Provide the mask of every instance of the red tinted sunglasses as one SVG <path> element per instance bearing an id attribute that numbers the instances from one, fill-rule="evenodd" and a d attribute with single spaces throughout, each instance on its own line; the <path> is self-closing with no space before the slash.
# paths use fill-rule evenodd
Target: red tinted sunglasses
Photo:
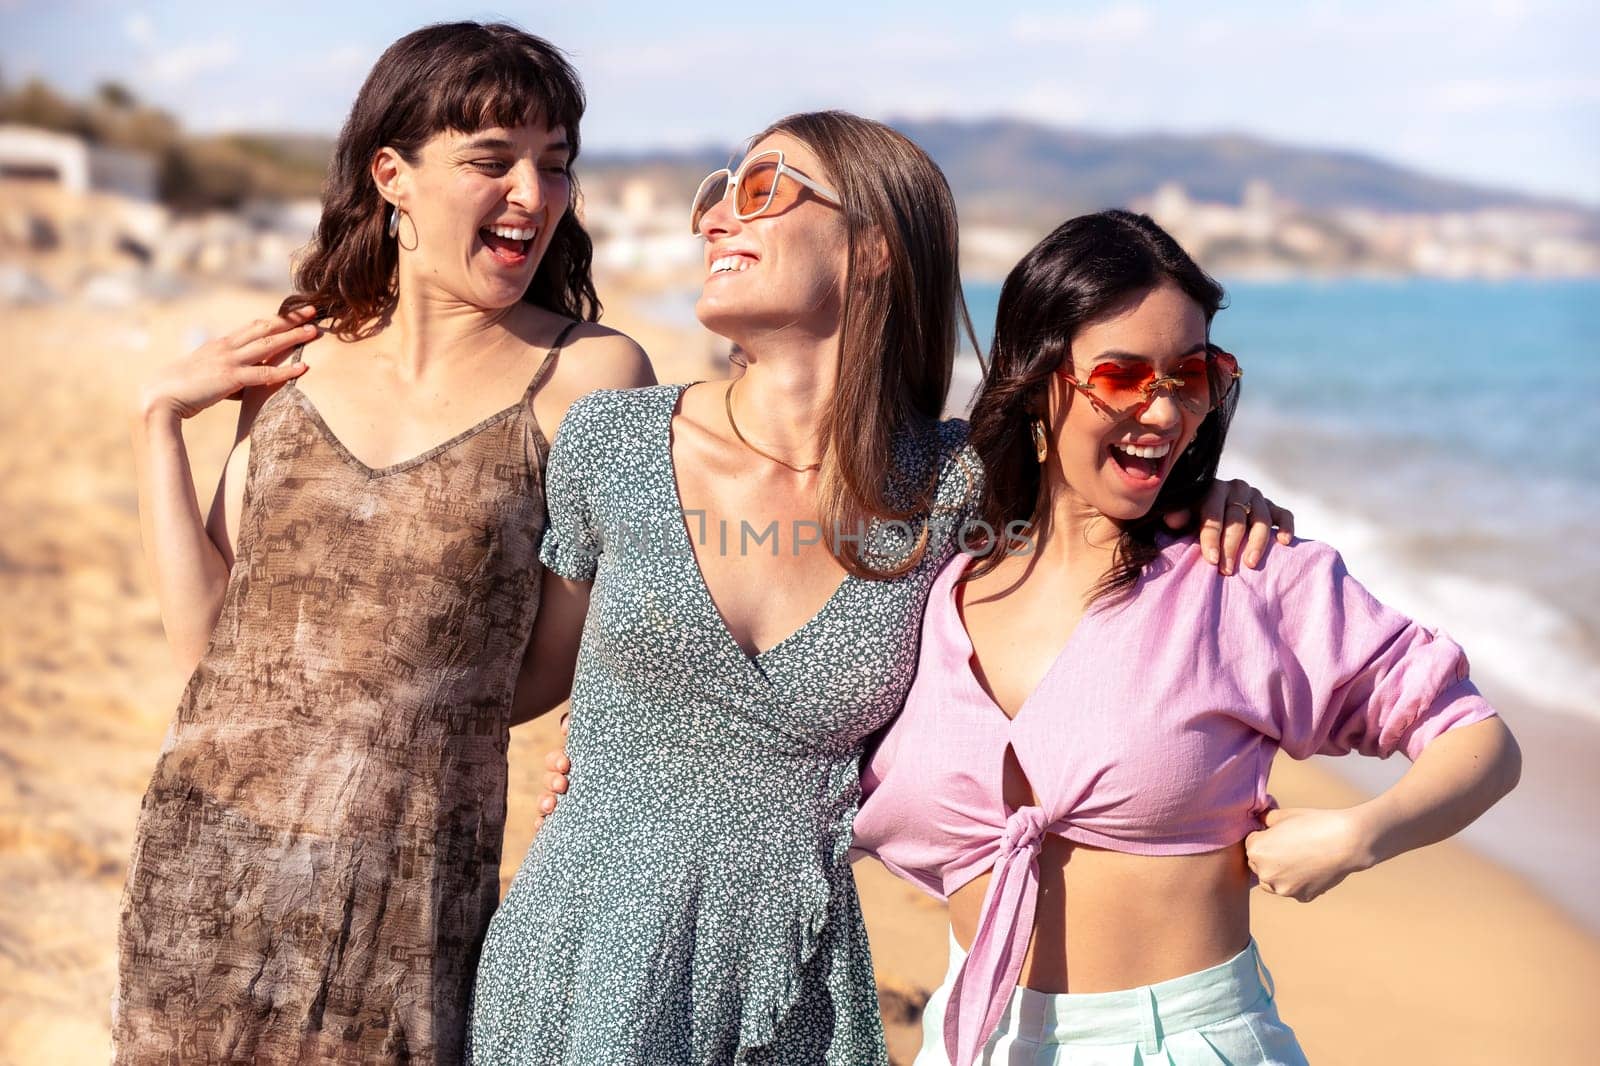
<path id="1" fill-rule="evenodd" d="M 1159 389 L 1169 389 L 1177 402 L 1193 413 L 1206 414 L 1223 403 L 1243 374 L 1236 357 L 1215 345 L 1208 345 L 1205 352 L 1185 359 L 1166 374 L 1159 374 L 1153 364 L 1145 361 L 1100 363 L 1090 370 L 1086 380 L 1078 381 L 1066 367 L 1056 372 L 1104 411 L 1121 416 L 1137 413 L 1152 402 Z"/>

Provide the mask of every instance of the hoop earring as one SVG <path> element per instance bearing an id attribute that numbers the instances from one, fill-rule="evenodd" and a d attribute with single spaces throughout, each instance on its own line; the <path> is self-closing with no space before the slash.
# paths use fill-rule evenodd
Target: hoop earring
<path id="1" fill-rule="evenodd" d="M 1046 462 L 1048 455 L 1048 440 L 1042 419 L 1034 419 L 1031 424 L 1031 434 L 1037 461 L 1042 465 Z"/>
<path id="2" fill-rule="evenodd" d="M 392 211 L 388 228 L 389 235 L 395 238 L 400 249 L 410 252 L 416 250 L 419 245 L 419 239 L 414 221 L 408 213 L 402 211 L 396 206 Z M 413 224 L 413 242 L 410 246 L 405 244 L 403 238 L 399 236 L 405 220 L 411 220 Z"/>

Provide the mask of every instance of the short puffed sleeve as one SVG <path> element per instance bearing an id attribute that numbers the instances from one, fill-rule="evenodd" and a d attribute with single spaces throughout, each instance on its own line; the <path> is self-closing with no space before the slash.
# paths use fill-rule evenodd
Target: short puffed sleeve
<path id="1" fill-rule="evenodd" d="M 1415 760 L 1429 742 L 1447 730 L 1487 719 L 1495 714 L 1471 680 L 1464 650 L 1444 633 L 1423 626 L 1381 603 L 1351 575 L 1337 551 L 1315 542 L 1298 542 L 1289 551 L 1294 563 L 1281 569 L 1276 592 L 1276 621 L 1281 656 L 1273 717 L 1281 732 L 1280 747 L 1294 758 L 1353 752 L 1384 757 L 1398 751 Z"/>
<path id="2" fill-rule="evenodd" d="M 595 392 L 574 401 L 563 419 L 550 449 L 545 480 L 547 522 L 539 556 L 544 565 L 559 576 L 578 581 L 593 581 L 605 540 L 596 514 L 593 495 L 601 483 L 609 410 L 612 406 L 605 392 Z"/>

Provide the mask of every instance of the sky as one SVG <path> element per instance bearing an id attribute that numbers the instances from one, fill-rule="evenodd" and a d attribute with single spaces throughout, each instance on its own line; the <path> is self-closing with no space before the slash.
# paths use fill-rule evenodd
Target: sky
<path id="1" fill-rule="evenodd" d="M 1328 0 L 1263 2 L 1118 0 L 1050 3 L 804 2 L 681 4 L 635 2 L 460 4 L 398 0 L 383 4 L 108 3 L 101 0 L 0 0 L 0 78 L 10 85 L 36 74 L 78 95 L 106 80 L 119 81 L 197 130 L 336 131 L 368 68 L 390 41 L 425 23 L 465 18 L 510 20 L 567 50 L 585 79 L 591 104 L 582 129 L 586 150 L 731 145 L 789 111 L 839 106 L 878 118 L 1006 115 L 1101 132 L 1244 133 L 1290 143 L 1355 150 L 1437 174 L 1600 204 L 1600 3 L 1563 0 Z"/>

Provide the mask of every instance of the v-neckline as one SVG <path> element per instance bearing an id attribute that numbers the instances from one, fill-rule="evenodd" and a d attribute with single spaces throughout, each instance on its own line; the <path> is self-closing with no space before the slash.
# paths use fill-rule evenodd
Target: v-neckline
<path id="1" fill-rule="evenodd" d="M 1096 604 L 1089 604 L 1061 647 L 1014 713 L 1009 714 L 977 676 L 974 662 L 976 654 L 973 642 L 957 600 L 962 576 L 972 563 L 974 558 L 963 552 L 957 552 L 958 568 L 945 593 L 950 617 L 952 638 L 958 642 L 958 650 L 964 651 L 962 677 L 981 698 L 1010 728 L 1020 721 L 1052 679 L 1064 666 L 1074 648 L 1078 645 L 1085 626 L 1090 624 L 1098 612 Z"/>
<path id="2" fill-rule="evenodd" d="M 371 479 L 380 478 L 412 468 L 450 450 L 518 412 L 526 400 L 526 396 L 517 402 L 488 416 L 444 441 L 413 457 L 386 466 L 374 467 L 355 456 L 326 421 L 313 400 L 291 380 L 288 384 L 297 397 L 303 409 L 337 453 Z"/>
<path id="3" fill-rule="evenodd" d="M 675 525 L 687 555 L 695 582 L 723 639 L 741 658 L 758 667 L 762 661 L 799 639 L 825 616 L 856 578 L 849 570 L 820 608 L 797 628 L 770 646 L 752 653 L 744 648 L 734 636 L 721 609 L 717 604 L 706 580 L 687 522 L 687 513 L 683 503 L 673 451 L 673 423 L 679 411 L 683 396 L 690 387 L 702 381 L 679 385 L 668 406 L 665 430 L 666 461 L 671 499 L 677 510 Z"/>
<path id="4" fill-rule="evenodd" d="M 340 456 L 372 480 L 411 469 L 460 445 L 491 427 L 515 415 L 525 407 L 529 410 L 531 429 L 541 449 L 548 454 L 549 444 L 532 412 L 533 396 L 546 378 L 556 356 L 564 347 L 569 335 L 580 323 L 573 321 L 563 327 L 537 366 L 532 377 L 517 400 L 415 456 L 387 465 L 375 467 L 357 457 L 327 422 L 314 400 L 300 388 L 298 380 L 292 378 L 284 386 L 296 396 L 303 411 Z M 293 361 L 298 363 L 303 357 L 304 343 L 294 350 Z"/>

